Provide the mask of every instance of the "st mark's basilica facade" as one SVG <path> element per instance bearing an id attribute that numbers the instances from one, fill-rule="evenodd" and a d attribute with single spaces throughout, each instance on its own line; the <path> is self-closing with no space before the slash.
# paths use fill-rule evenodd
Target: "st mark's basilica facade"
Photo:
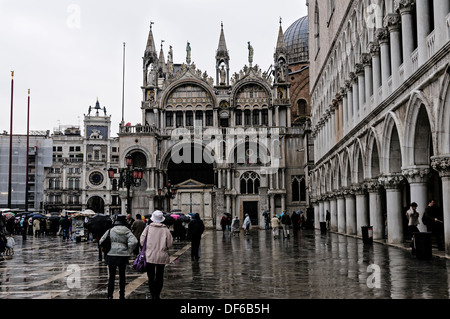
<path id="1" fill-rule="evenodd" d="M 151 24 L 143 60 L 142 102 L 140 108 L 143 122 L 136 125 L 121 123 L 119 130 L 119 164 L 113 179 L 119 180 L 119 169 L 126 167 L 126 157 L 132 157 L 133 167 L 142 169 L 143 177 L 140 185 L 130 189 L 132 214 L 147 215 L 157 208 L 166 211 L 178 210 L 186 214 L 198 212 L 208 227 L 220 227 L 219 220 L 225 212 L 242 219 L 248 213 L 255 226 L 264 227 L 263 213 L 279 214 L 284 211 L 306 211 L 309 204 L 307 182 L 309 157 L 312 161 L 309 122 L 309 93 L 308 18 L 304 17 L 295 22 L 283 33 L 281 20 L 272 68 L 267 72 L 263 71 L 253 59 L 253 48 L 250 41 L 248 45 L 248 64 L 233 74 L 229 67 L 230 53 L 227 48 L 223 25 L 221 26 L 216 54 L 216 74 L 210 76 L 199 69 L 191 57 L 191 45 L 186 43 L 186 60 L 181 63 L 175 63 L 171 46 L 166 60 L 162 45 L 157 53 Z M 127 195 L 127 189 L 115 188 L 113 196 L 120 197 L 124 212 Z"/>

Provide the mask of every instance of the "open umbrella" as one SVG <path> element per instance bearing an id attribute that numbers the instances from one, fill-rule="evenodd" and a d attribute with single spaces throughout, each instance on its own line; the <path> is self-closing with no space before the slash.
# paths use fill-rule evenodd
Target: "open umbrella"
<path id="1" fill-rule="evenodd" d="M 10 220 L 8 219 L 15 217 L 15 214 L 11 212 L 6 212 L 2 213 L 2 216 L 4 216 L 6 220 Z"/>
<path id="2" fill-rule="evenodd" d="M 80 213 L 81 216 L 87 217 L 91 217 L 97 214 L 92 210 L 88 209 L 85 210 L 81 212 Z"/>
<path id="3" fill-rule="evenodd" d="M 33 214 L 31 217 L 34 219 L 41 218 L 45 218 L 45 216 L 41 214 Z"/>
<path id="4" fill-rule="evenodd" d="M 92 233 L 96 235 L 101 235 L 105 233 L 108 229 L 112 227 L 112 221 L 109 215 L 101 214 L 97 214 L 90 218 L 86 226 L 88 230 Z"/>
<path id="5" fill-rule="evenodd" d="M 168 225 L 166 226 L 170 226 L 174 224 L 175 222 L 175 218 L 172 217 L 170 213 L 164 213 L 165 221 L 164 219 L 163 224 Z"/>

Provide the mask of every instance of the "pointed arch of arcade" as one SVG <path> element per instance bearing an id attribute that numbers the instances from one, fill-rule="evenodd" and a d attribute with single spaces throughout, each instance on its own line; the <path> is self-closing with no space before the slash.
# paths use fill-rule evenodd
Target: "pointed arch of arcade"
<path id="1" fill-rule="evenodd" d="M 450 65 L 448 65 L 444 76 L 442 80 L 439 98 L 439 104 L 437 108 L 437 119 L 436 123 L 437 141 L 436 146 L 437 152 L 435 153 L 441 155 L 446 154 L 450 154 Z"/>
<path id="2" fill-rule="evenodd" d="M 432 135 L 435 130 L 435 126 L 431 116 L 432 112 L 431 105 L 428 100 L 421 91 L 414 91 L 409 102 L 406 113 L 403 152 L 403 167 L 408 167 L 418 165 L 430 165 L 430 157 L 435 153 L 433 140 L 435 140 Z"/>
<path id="3" fill-rule="evenodd" d="M 381 162 L 381 172 L 385 174 L 396 173 L 401 173 L 402 159 L 402 144 L 403 139 L 401 138 L 402 134 L 402 126 L 400 121 L 394 112 L 390 112 L 386 114 L 384 122 L 382 137 Z"/>
<path id="4" fill-rule="evenodd" d="M 363 183 L 366 175 L 365 171 L 364 162 L 363 160 L 365 156 L 362 145 L 361 141 L 358 137 L 354 142 L 353 149 L 353 168 L 352 175 L 354 178 L 353 182 L 359 184 Z"/>
<path id="5" fill-rule="evenodd" d="M 369 131 L 366 143 L 365 162 L 366 171 L 366 175 L 367 179 L 374 179 L 379 177 L 380 173 L 380 148 L 379 143 L 373 126 Z"/>

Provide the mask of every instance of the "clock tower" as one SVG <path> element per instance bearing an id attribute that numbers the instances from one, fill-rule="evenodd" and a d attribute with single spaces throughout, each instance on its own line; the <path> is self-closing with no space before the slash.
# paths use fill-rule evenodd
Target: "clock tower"
<path id="1" fill-rule="evenodd" d="M 114 154 L 118 154 L 118 140 L 111 138 L 111 116 L 107 114 L 107 110 L 105 106 L 100 106 L 98 99 L 94 107 L 89 106 L 88 114 L 84 116 L 84 128 L 85 136 L 83 146 L 84 153 L 83 168 L 84 175 L 82 180 L 83 190 L 82 199 L 83 209 L 91 209 L 96 212 L 110 214 L 115 211 L 114 206 L 118 204 L 111 191 L 112 187 L 106 171 L 110 167 L 117 168 L 117 163 L 114 159 Z"/>

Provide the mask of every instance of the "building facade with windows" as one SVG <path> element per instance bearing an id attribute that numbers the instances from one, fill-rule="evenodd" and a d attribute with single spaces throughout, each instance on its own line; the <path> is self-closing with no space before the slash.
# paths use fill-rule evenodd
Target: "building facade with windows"
<path id="1" fill-rule="evenodd" d="M 308 0 L 308 13 L 313 21 L 310 25 L 310 64 L 312 132 L 314 139 L 314 167 L 309 176 L 317 226 L 324 218 L 327 209 L 331 212 L 331 228 L 342 233 L 361 236 L 361 226 L 373 226 L 374 238 L 386 238 L 389 243 L 399 243 L 408 238 L 405 211 L 413 200 L 418 203 L 421 216 L 429 200 L 433 198 L 444 213 L 446 251 L 450 254 L 450 204 L 448 195 L 450 191 L 450 90 L 450 2 L 437 0 L 366 0 L 362 1 Z M 423 225 L 418 225 L 422 231 L 426 230 Z"/>
<path id="2" fill-rule="evenodd" d="M 45 178 L 44 207 L 46 212 L 78 211 L 89 209 L 99 213 L 113 214 L 121 212 L 121 200 L 110 181 L 107 172 L 110 167 L 117 168 L 118 162 L 118 139 L 111 137 L 110 129 L 111 125 L 110 116 L 106 114 L 106 108 L 101 108 L 98 100 L 94 108 L 89 107 L 88 115 L 84 114 L 84 136 L 78 126 L 66 126 L 55 129 L 51 137 L 52 143 L 52 166 L 46 169 Z M 96 113 L 91 115 L 91 111 Z"/>
<path id="3" fill-rule="evenodd" d="M 186 62 L 174 64 L 171 46 L 166 61 L 162 44 L 158 55 L 151 26 L 143 59 L 142 103 L 140 107 L 143 122 L 136 125 L 120 125 L 119 140 L 119 167 L 125 167 L 126 156 L 132 156 L 134 165 L 144 170 L 144 177 L 140 185 L 132 188 L 132 212 L 144 215 L 156 209 L 168 211 L 176 209 L 184 213 L 199 213 L 208 227 L 220 227 L 219 221 L 225 211 L 242 219 L 248 212 L 254 225 L 264 227 L 263 212 L 268 211 L 273 215 L 283 211 L 306 210 L 308 200 L 305 170 L 305 160 L 308 147 L 304 145 L 309 119 L 309 106 L 308 89 L 297 82 L 293 123 L 292 78 L 300 82 L 308 78 L 307 69 L 298 65 L 307 65 L 307 21 L 302 28 L 294 29 L 287 38 L 280 24 L 273 66 L 270 72 L 264 72 L 253 59 L 253 48 L 248 41 L 248 64 L 233 74 L 229 67 L 230 54 L 227 49 L 223 24 L 220 30 L 219 42 L 216 54 L 216 74 L 212 77 L 198 69 L 191 57 L 191 48 L 188 42 L 186 49 Z M 301 36 L 303 42 L 296 41 L 295 36 Z M 290 59 L 294 48 L 297 55 Z"/>

